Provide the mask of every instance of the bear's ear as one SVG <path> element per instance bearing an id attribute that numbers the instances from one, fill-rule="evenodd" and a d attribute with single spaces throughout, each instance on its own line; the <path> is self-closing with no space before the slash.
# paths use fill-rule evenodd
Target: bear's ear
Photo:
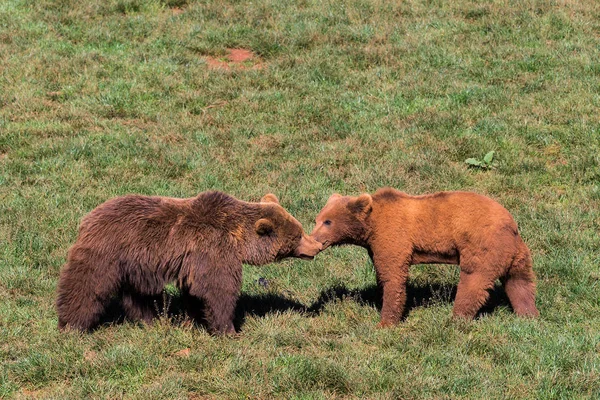
<path id="1" fill-rule="evenodd" d="M 265 218 L 262 218 L 255 222 L 255 228 L 258 235 L 262 236 L 267 235 L 273 232 L 274 231 L 274 227 L 273 223 L 269 220 Z"/>
<path id="2" fill-rule="evenodd" d="M 354 214 L 357 214 L 365 216 L 371 212 L 372 208 L 372 198 L 370 194 L 364 193 L 357 197 L 350 200 L 347 206 L 350 211 Z"/>
<path id="3" fill-rule="evenodd" d="M 278 199 L 274 194 L 270 193 L 267 194 L 261 198 L 261 202 L 269 202 L 279 204 L 279 200 Z"/>

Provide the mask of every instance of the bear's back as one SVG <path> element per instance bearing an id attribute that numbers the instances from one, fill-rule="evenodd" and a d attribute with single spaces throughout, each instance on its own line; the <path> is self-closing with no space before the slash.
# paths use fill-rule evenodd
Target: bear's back
<path id="1" fill-rule="evenodd" d="M 107 233 L 115 230 L 121 234 L 139 229 L 140 225 L 144 225 L 148 220 L 154 220 L 156 225 L 167 223 L 169 219 L 176 218 L 176 207 L 164 207 L 164 200 L 160 197 L 155 197 L 135 195 L 128 195 L 109 200 L 97 207 L 84 217 L 80 226 L 80 233 L 91 232 L 98 234 Z"/>
<path id="2" fill-rule="evenodd" d="M 217 192 L 204 192 L 193 198 L 182 199 L 166 197 L 131 195 L 114 198 L 100 205 L 83 218 L 76 243 L 70 248 L 70 258 L 78 258 L 89 252 L 100 255 L 103 259 L 110 262 L 129 263 L 144 266 L 162 265 L 166 267 L 171 264 L 176 268 L 168 273 L 176 273 L 177 266 L 184 255 L 197 251 L 208 253 L 217 248 L 236 254 L 238 250 L 230 238 L 230 225 L 242 223 L 240 219 L 244 208 L 242 203 L 230 196 Z"/>
<path id="3" fill-rule="evenodd" d="M 205 237 L 216 237 L 229 232 L 242 222 L 250 206 L 224 193 L 209 191 L 192 198 L 177 198 L 153 196 L 130 195 L 114 198 L 102 204 L 88 214 L 82 221 L 79 234 L 79 242 L 92 241 L 99 241 L 115 246 L 146 245 L 154 247 L 160 243 L 184 242 Z"/>
<path id="4" fill-rule="evenodd" d="M 470 230 L 475 226 L 485 226 L 499 228 L 508 228 L 516 232 L 517 227 L 510 213 L 498 202 L 486 196 L 471 192 L 457 191 L 449 191 L 413 196 L 392 188 L 384 188 L 377 191 L 373 196 L 374 201 L 385 209 L 383 221 L 387 221 L 397 219 L 402 222 L 409 223 L 425 231 L 442 231 L 450 228 L 454 231 Z"/>

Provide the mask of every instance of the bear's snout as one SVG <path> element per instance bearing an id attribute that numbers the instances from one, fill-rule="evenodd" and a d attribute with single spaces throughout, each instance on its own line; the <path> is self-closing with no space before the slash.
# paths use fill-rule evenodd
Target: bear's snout
<path id="1" fill-rule="evenodd" d="M 303 259 L 312 260 L 322 249 L 322 244 L 307 235 L 303 235 L 297 248 L 296 249 L 294 256 Z"/>

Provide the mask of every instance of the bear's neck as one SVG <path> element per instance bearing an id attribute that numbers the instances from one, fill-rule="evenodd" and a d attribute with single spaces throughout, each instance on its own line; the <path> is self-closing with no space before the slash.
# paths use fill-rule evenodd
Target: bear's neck
<path id="1" fill-rule="evenodd" d="M 366 248 L 370 248 L 370 243 L 372 234 L 372 230 L 371 228 L 369 218 L 360 225 L 356 227 L 354 231 L 354 237 L 345 244 L 350 244 L 360 246 Z"/>

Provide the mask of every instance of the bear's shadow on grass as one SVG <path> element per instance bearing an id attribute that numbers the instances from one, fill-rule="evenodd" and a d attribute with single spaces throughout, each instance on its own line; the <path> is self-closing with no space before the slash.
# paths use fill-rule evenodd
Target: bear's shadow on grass
<path id="1" fill-rule="evenodd" d="M 305 313 L 308 307 L 298 302 L 277 294 L 270 293 L 251 295 L 242 293 L 237 303 L 234 320 L 235 329 L 239 332 L 244 323 L 247 316 L 263 317 L 276 312 L 294 311 L 300 313 Z M 186 310 L 184 297 L 177 295 L 167 295 L 163 293 L 162 300 L 155 303 L 155 317 L 168 319 L 174 325 L 182 325 L 191 323 L 199 328 L 208 329 L 208 325 L 203 315 L 204 305 L 200 299 L 194 300 L 194 309 L 199 310 L 190 316 Z M 114 298 L 107 307 L 98 324 L 93 330 L 109 325 L 121 324 L 128 321 L 119 298 Z"/>
<path id="2" fill-rule="evenodd" d="M 376 284 L 365 288 L 348 290 L 344 285 L 338 285 L 322 291 L 318 299 L 306 310 L 309 314 L 316 315 L 320 314 L 327 304 L 336 301 L 346 298 L 352 298 L 360 304 L 375 308 L 380 312 L 382 307 L 382 291 Z M 428 284 L 421 286 L 415 285 L 409 282 L 407 285 L 407 295 L 406 304 L 402 319 L 406 319 L 412 310 L 417 307 L 430 306 L 436 304 L 450 304 L 454 302 L 457 290 L 457 285 L 451 284 Z M 496 285 L 493 289 L 489 291 L 490 295 L 489 299 L 477 314 L 476 318 L 493 313 L 498 307 L 505 306 L 510 307 L 510 303 L 503 289 L 500 285 Z"/>
<path id="3" fill-rule="evenodd" d="M 279 294 L 270 293 L 258 294 L 248 294 L 242 293 L 238 301 L 235 313 L 234 323 L 236 331 L 240 331 L 248 316 L 261 318 L 273 313 L 290 311 L 304 314 L 310 317 L 315 317 L 321 314 L 328 304 L 345 299 L 351 299 L 362 305 L 372 307 L 380 311 L 382 306 L 382 294 L 380 288 L 376 285 L 355 289 L 349 289 L 344 285 L 336 285 L 322 290 L 316 301 L 309 305 L 304 304 Z M 416 285 L 410 282 L 407 285 L 407 297 L 405 310 L 402 319 L 406 319 L 414 308 L 439 304 L 453 304 L 457 290 L 457 286 L 453 284 L 436 284 Z M 182 298 L 176 295 L 163 297 L 163 304 L 157 304 L 156 309 L 158 316 L 169 318 L 175 325 L 189 323 L 190 319 L 186 315 Z M 490 296 L 488 300 L 478 313 L 476 318 L 492 313 L 499 307 L 512 307 L 501 285 L 497 285 L 490 291 Z M 115 300 L 110 305 L 101 321 L 100 325 L 122 323 L 125 319 L 124 314 L 119 302 Z M 207 328 L 206 321 L 201 317 L 192 318 L 194 324 L 201 327 Z M 198 302 L 197 307 L 203 307 Z"/>
<path id="4" fill-rule="evenodd" d="M 382 305 L 382 293 L 377 284 L 358 289 L 349 289 L 342 285 L 336 285 L 322 291 L 316 301 L 307 306 L 294 300 L 276 294 L 256 295 L 241 295 L 236 311 L 235 327 L 238 332 L 243 325 L 247 316 L 263 317 L 270 313 L 291 311 L 303 313 L 309 316 L 315 317 L 321 314 L 328 304 L 348 298 L 352 299 L 360 304 L 375 308 L 380 312 Z M 457 292 L 457 286 L 452 284 L 430 284 L 419 286 L 409 283 L 407 285 L 407 298 L 405 310 L 402 319 L 406 318 L 414 308 L 436 304 L 444 304 L 453 303 Z M 510 303 L 501 285 L 497 285 L 490 291 L 490 296 L 488 300 L 478 313 L 476 318 L 492 313 L 499 307 L 510 307 Z"/>

